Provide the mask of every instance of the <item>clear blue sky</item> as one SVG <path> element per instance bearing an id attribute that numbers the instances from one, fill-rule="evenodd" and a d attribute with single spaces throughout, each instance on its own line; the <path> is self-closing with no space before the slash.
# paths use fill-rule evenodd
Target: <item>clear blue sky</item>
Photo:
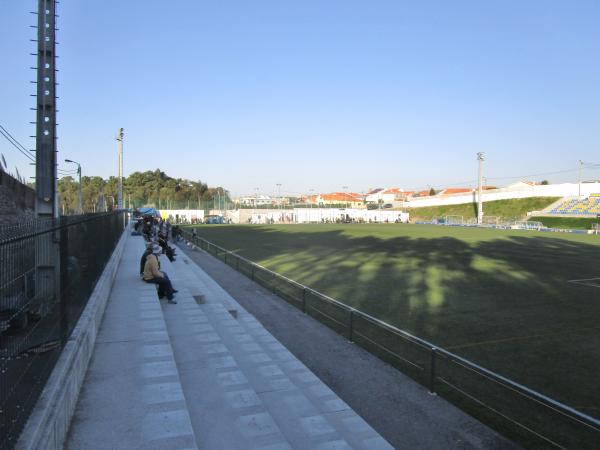
<path id="1" fill-rule="evenodd" d="M 81 161 L 84 173 L 105 176 L 116 173 L 116 142 L 112 139 L 118 127 L 125 127 L 125 172 L 161 168 L 170 175 L 201 180 L 230 189 L 233 193 L 273 192 L 278 182 L 285 193 L 341 190 L 344 185 L 357 192 L 372 187 L 396 186 L 408 188 L 433 187 L 476 179 L 475 152 L 486 151 L 486 175 L 493 179 L 576 168 L 578 159 L 600 163 L 600 2 L 596 0 L 547 1 L 513 0 L 481 1 L 321 0 L 179 0 L 106 0 L 98 2 L 64 0 L 59 6 L 59 157 Z M 34 117 L 30 66 L 35 66 L 34 49 L 34 0 L 0 0 L 0 122 L 26 145 L 33 146 Z M 0 149 L 23 173 L 34 174 L 4 140 Z M 575 173 L 535 177 L 559 181 L 578 178 Z M 586 177 L 600 178 L 599 170 L 588 170 Z M 496 180 L 489 183 L 505 184 L 513 180 Z"/>

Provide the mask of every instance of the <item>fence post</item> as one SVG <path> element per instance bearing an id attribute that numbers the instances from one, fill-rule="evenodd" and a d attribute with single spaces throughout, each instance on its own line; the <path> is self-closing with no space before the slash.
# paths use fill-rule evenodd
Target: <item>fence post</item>
<path id="1" fill-rule="evenodd" d="M 239 267 L 240 257 L 236 255 L 236 270 L 239 271 Z"/>
<path id="2" fill-rule="evenodd" d="M 436 360 L 437 348 L 432 346 L 431 351 L 430 372 L 430 394 L 434 395 L 436 394 L 435 389 L 436 366 Z"/>
<path id="3" fill-rule="evenodd" d="M 255 276 L 255 266 L 253 263 L 252 268 L 251 274 L 251 278 L 254 282 Z"/>
<path id="4" fill-rule="evenodd" d="M 306 313 L 306 288 L 304 287 L 303 286 L 302 304 L 302 312 L 305 313 Z"/>
<path id="5" fill-rule="evenodd" d="M 354 310 L 352 309 L 350 310 L 349 327 L 349 342 L 354 342 L 353 339 L 353 324 Z"/>

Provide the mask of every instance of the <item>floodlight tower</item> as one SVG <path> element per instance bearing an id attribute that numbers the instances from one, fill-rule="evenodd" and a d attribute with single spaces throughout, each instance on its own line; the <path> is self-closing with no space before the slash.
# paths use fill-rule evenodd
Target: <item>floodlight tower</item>
<path id="1" fill-rule="evenodd" d="M 477 224 L 482 225 L 483 215 L 482 186 L 483 170 L 484 152 L 477 152 L 477 159 L 479 164 L 478 173 L 478 201 Z"/>

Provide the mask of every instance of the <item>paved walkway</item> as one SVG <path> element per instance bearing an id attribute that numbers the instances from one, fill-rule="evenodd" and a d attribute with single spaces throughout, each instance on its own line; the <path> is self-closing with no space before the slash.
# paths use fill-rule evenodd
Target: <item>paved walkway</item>
<path id="1" fill-rule="evenodd" d="M 179 291 L 176 297 L 178 305 L 159 303 L 153 286 L 141 282 L 138 275 L 139 261 L 144 245 L 141 237 L 129 237 L 72 423 L 66 449 L 188 449 L 195 448 L 218 449 L 389 449 L 390 445 L 282 345 L 199 267 L 182 254 L 173 265 L 163 256 L 160 263 Z"/>

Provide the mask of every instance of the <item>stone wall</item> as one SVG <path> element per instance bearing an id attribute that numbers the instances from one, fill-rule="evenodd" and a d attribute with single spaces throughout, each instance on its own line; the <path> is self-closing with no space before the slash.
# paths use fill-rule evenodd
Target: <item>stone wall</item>
<path id="1" fill-rule="evenodd" d="M 35 196 L 35 192 L 29 187 L 21 183 L 17 180 L 9 175 L 0 171 L 0 225 L 11 225 L 21 223 L 30 219 L 34 218 Z"/>

